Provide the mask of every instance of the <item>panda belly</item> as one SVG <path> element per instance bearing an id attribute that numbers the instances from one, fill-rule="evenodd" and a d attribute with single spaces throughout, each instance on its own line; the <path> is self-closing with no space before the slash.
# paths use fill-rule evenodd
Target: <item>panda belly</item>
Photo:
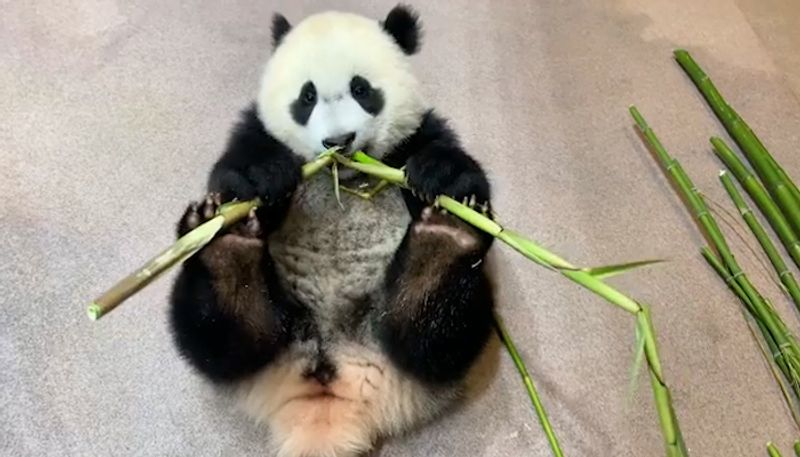
<path id="1" fill-rule="evenodd" d="M 341 207 L 336 200 L 329 177 L 319 176 L 300 187 L 283 226 L 270 237 L 269 246 L 278 274 L 286 289 L 310 310 L 316 335 L 313 340 L 296 340 L 271 364 L 241 385 L 240 404 L 249 415 L 269 425 L 273 444 L 279 457 L 324 456 L 342 457 L 357 456 L 370 449 L 377 438 L 399 433 L 439 412 L 456 394 L 455 390 L 434 389 L 408 376 L 394 366 L 371 336 L 369 318 L 358 312 L 367 301 L 367 313 L 375 312 L 374 300 L 379 300 L 385 271 L 406 232 L 410 217 L 398 189 L 388 189 L 369 201 L 343 193 Z M 302 375 L 322 352 L 337 374 L 324 386 Z"/>
<path id="2" fill-rule="evenodd" d="M 315 313 L 320 324 L 327 320 L 338 320 L 337 314 L 351 310 L 353 305 L 377 291 L 383 279 L 384 272 L 404 236 L 410 217 L 398 189 L 388 189 L 368 201 L 343 192 L 341 207 L 336 200 L 329 177 L 318 176 L 299 188 L 283 226 L 270 238 L 269 246 L 278 274 L 287 290 Z"/>

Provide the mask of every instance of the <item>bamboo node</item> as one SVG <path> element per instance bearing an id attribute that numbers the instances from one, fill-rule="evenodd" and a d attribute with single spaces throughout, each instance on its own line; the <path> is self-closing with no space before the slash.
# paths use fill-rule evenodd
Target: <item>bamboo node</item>
<path id="1" fill-rule="evenodd" d="M 737 278 L 744 275 L 744 272 L 740 270 L 736 273 L 726 278 L 726 283 L 730 283 L 734 282 Z"/>

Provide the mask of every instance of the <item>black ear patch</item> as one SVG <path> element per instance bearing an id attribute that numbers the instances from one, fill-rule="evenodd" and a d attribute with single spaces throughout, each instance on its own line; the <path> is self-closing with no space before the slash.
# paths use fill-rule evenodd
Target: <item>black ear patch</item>
<path id="1" fill-rule="evenodd" d="M 421 31 L 418 15 L 414 10 L 407 6 L 403 5 L 398 5 L 390 11 L 386 18 L 382 23 L 382 27 L 387 33 L 393 37 L 396 42 L 407 55 L 411 55 L 418 51 L 420 43 Z"/>
<path id="2" fill-rule="evenodd" d="M 291 29 L 291 25 L 288 21 L 283 15 L 277 13 L 273 16 L 272 23 L 272 33 L 273 47 L 277 47 L 280 43 L 283 38 Z"/>

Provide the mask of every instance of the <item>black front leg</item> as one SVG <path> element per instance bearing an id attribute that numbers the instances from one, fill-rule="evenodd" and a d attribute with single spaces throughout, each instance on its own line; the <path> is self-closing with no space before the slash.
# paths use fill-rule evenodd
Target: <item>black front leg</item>
<path id="1" fill-rule="evenodd" d="M 439 384 L 457 381 L 462 378 L 485 346 L 491 332 L 493 304 L 491 288 L 483 269 L 482 262 L 489 245 L 475 230 L 452 216 L 441 214 L 428 207 L 421 212 L 419 220 L 412 222 L 387 272 L 386 283 L 387 298 L 378 323 L 379 338 L 385 350 L 397 365 L 420 380 Z"/>
<path id="2" fill-rule="evenodd" d="M 293 194 L 302 179 L 302 170 L 303 160 L 266 131 L 253 106 L 242 113 L 242 118 L 233 131 L 225 152 L 212 169 L 208 187 L 210 192 L 220 193 L 224 202 L 235 200 L 249 200 L 259 196 L 264 204 L 257 212 L 263 229 L 267 234 L 280 224 L 284 218 Z"/>

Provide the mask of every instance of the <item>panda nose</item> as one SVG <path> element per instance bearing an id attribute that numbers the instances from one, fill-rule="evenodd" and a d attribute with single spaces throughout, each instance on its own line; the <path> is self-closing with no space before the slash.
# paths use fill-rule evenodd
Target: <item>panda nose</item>
<path id="1" fill-rule="evenodd" d="M 351 132 L 345 134 L 329 137 L 322 140 L 322 143 L 325 148 L 341 147 L 343 149 L 347 149 L 351 145 L 354 140 L 356 136 L 356 132 Z"/>

